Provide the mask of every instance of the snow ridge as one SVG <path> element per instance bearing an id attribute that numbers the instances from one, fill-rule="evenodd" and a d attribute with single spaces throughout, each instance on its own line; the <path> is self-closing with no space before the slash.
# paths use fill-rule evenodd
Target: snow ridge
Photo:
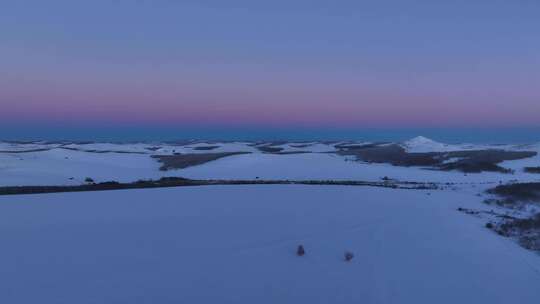
<path id="1" fill-rule="evenodd" d="M 458 147 L 451 145 L 438 142 L 423 136 L 419 136 L 404 142 L 402 145 L 408 152 L 439 152 L 454 151 L 459 149 Z"/>

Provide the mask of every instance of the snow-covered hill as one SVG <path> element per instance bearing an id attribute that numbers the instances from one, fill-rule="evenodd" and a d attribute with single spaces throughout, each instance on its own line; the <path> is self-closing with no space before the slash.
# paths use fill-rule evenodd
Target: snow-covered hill
<path id="1" fill-rule="evenodd" d="M 402 145 L 408 152 L 444 152 L 464 150 L 469 150 L 485 148 L 478 145 L 454 145 L 437 142 L 428 138 L 421 136 L 419 136 L 404 142 Z"/>
<path id="2" fill-rule="evenodd" d="M 433 152 L 435 151 L 440 152 L 444 151 L 453 150 L 447 145 L 440 143 L 434 141 L 428 138 L 422 136 L 418 136 L 403 143 L 403 146 L 410 152 Z"/>
<path id="3" fill-rule="evenodd" d="M 108 143 L 38 143 L 0 143 L 0 186 L 47 185 L 71 185 L 82 184 L 88 176 L 97 182 L 111 181 L 130 182 L 142 179 L 154 179 L 166 176 L 175 176 L 206 179 L 220 178 L 225 179 L 253 179 L 257 178 L 272 179 L 347 179 L 377 181 L 386 176 L 402 180 L 428 182 L 495 183 L 514 180 L 531 181 L 540 179 L 538 174 L 523 173 L 524 166 L 540 166 L 540 156 L 501 163 L 506 168 L 514 169 L 515 175 L 492 172 L 465 175 L 457 171 L 444 172 L 424 169 L 419 167 L 406 167 L 351 161 L 350 158 L 333 153 L 340 147 L 340 143 L 268 143 L 260 145 L 244 142 L 201 142 L 181 144 L 151 143 L 132 143 L 128 144 Z M 226 157 L 200 165 L 180 170 L 159 171 L 160 164 L 151 155 L 163 155 L 203 153 L 221 153 L 223 152 L 250 152 L 245 154 Z M 411 152 L 419 152 L 450 151 L 485 148 L 488 146 L 458 145 L 450 145 L 436 142 L 423 137 L 418 137 L 403 143 L 404 147 Z M 538 145 L 516 146 L 509 146 L 504 149 L 525 150 L 538 148 Z M 265 153 L 260 147 L 270 146 L 276 153 Z M 356 143 L 347 142 L 347 147 L 360 147 L 366 143 Z"/>

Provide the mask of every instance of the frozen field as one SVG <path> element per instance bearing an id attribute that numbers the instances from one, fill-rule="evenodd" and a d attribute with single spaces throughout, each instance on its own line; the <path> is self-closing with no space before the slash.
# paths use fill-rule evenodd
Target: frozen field
<path id="1" fill-rule="evenodd" d="M 458 171 L 449 171 L 427 170 L 421 166 L 404 167 L 383 163 L 369 163 L 353 160 L 349 157 L 334 153 L 340 145 L 364 145 L 369 143 L 269 143 L 256 146 L 252 143 L 232 142 L 165 144 L 138 143 L 126 144 L 98 143 L 83 144 L 39 143 L 0 143 L 0 186 L 47 185 L 78 185 L 84 183 L 87 176 L 98 182 L 112 181 L 131 182 L 141 179 L 158 179 L 165 176 L 173 176 L 200 179 L 289 179 L 293 180 L 308 179 L 323 180 L 327 179 L 377 181 L 384 177 L 407 181 L 474 184 L 486 183 L 491 185 L 515 180 L 524 181 L 540 181 L 540 175 L 523 172 L 525 166 L 540 166 L 540 156 L 502 162 L 501 167 L 514 170 L 514 175 L 496 172 L 484 172 L 476 174 L 464 174 Z M 540 145 L 498 145 L 494 146 L 465 144 L 457 145 L 438 143 L 422 137 L 419 137 L 401 144 L 408 152 L 437 152 L 462 151 L 485 149 L 501 149 L 515 151 L 540 151 Z M 226 152 L 244 152 L 248 154 L 229 156 L 188 168 L 164 171 L 159 171 L 160 165 L 152 156 L 182 154 L 219 153 Z M 268 146 L 279 153 L 264 153 Z"/>
<path id="2" fill-rule="evenodd" d="M 0 197 L 0 291 L 0 303 L 346 303 L 537 303 L 540 298 L 540 259 L 537 254 L 524 250 L 512 241 L 500 237 L 488 230 L 476 219 L 456 211 L 456 207 L 487 208 L 473 195 L 450 191 L 437 191 L 428 196 L 426 191 L 334 186 L 208 186 L 202 187 L 55 194 Z M 298 244 L 304 244 L 307 256 L 297 258 L 295 251 Z M 345 249 L 354 252 L 355 258 L 349 263 L 342 261 Z"/>
<path id="3" fill-rule="evenodd" d="M 433 167 L 396 165 L 363 161 L 340 152 L 372 145 L 368 143 L 291 143 L 191 142 L 179 144 L 147 143 L 122 144 L 104 143 L 0 143 L 0 186 L 71 185 L 110 181 L 127 182 L 173 176 L 197 179 L 247 180 L 335 180 L 411 182 L 436 183 L 436 190 L 413 190 L 352 186 L 249 185 L 241 186 L 209 186 L 68 193 L 0 196 L 0 303 L 18 304 L 37 303 L 73 304 L 110 303 L 494 303 L 540 303 L 540 255 L 519 246 L 515 239 L 502 237 L 484 226 L 505 216 L 528 217 L 539 209 L 512 210 L 482 202 L 490 196 L 484 190 L 503 183 L 540 181 L 540 174 L 526 173 L 523 168 L 540 166 L 540 155 L 495 163 L 508 172 L 465 173 L 457 170 L 443 171 Z M 540 145 L 449 145 L 419 137 L 398 145 L 407 153 L 448 153 L 492 149 L 515 152 L 524 151 L 540 152 Z M 161 170 L 157 157 L 190 155 L 194 160 L 202 153 L 226 153 L 245 152 L 178 169 Z M 302 258 L 294 255 L 299 244 L 305 245 L 307 254 Z M 350 262 L 344 262 L 344 251 L 352 251 L 356 257 Z M 450 158 L 444 161 L 459 162 L 461 158 Z M 377 148 L 391 145 L 378 143 Z"/>

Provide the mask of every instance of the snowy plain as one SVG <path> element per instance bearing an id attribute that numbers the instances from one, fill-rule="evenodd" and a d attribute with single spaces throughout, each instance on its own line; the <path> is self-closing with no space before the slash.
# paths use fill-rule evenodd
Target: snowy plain
<path id="1" fill-rule="evenodd" d="M 164 189 L 48 194 L 0 197 L 0 270 L 0 303 L 341 303 L 537 303 L 540 295 L 540 258 L 507 239 L 501 238 L 483 227 L 477 220 L 456 211 L 459 206 L 485 208 L 471 195 L 443 190 L 426 196 L 426 191 L 336 186 L 203 186 Z M 295 251 L 299 243 L 306 247 L 306 257 L 296 257 Z M 343 261 L 343 252 L 351 250 L 356 256 L 351 262 Z"/>
<path id="2" fill-rule="evenodd" d="M 259 150 L 251 143 L 238 142 L 210 143 L 197 142 L 180 145 L 153 143 L 137 143 L 125 144 L 109 143 L 67 144 L 33 143 L 24 144 L 10 143 L 0 143 L 0 186 L 45 185 L 77 185 L 83 183 L 88 176 L 97 182 L 111 181 L 132 182 L 141 179 L 156 179 L 166 176 L 172 176 L 202 179 L 288 179 L 294 180 L 319 179 L 354 180 L 377 181 L 384 177 L 407 181 L 474 184 L 493 184 L 512 181 L 540 181 L 540 175 L 523 172 L 524 166 L 540 166 L 540 155 L 526 159 L 502 162 L 502 166 L 514 170 L 514 175 L 494 172 L 484 172 L 477 174 L 466 174 L 456 171 L 445 171 L 427 170 L 421 167 L 401 167 L 388 164 L 377 164 L 354 161 L 347 157 L 335 154 L 337 143 L 282 143 L 271 146 L 281 148 L 286 154 L 265 153 Z M 423 137 L 417 137 L 401 145 L 412 152 L 438 152 L 495 148 L 519 151 L 533 151 L 540 152 L 540 145 L 499 145 L 495 146 L 466 144 L 456 145 L 438 143 Z M 174 153 L 210 153 L 232 152 L 249 152 L 248 154 L 234 155 L 199 165 L 179 170 L 159 171 L 160 164 L 151 155 L 170 155 Z M 212 150 L 199 150 L 200 147 L 212 147 Z"/>
<path id="3" fill-rule="evenodd" d="M 458 207 L 486 211 L 499 208 L 484 204 L 485 190 L 500 183 L 540 181 L 540 174 L 524 173 L 523 167 L 540 165 L 540 156 L 500 163 L 502 167 L 515 170 L 513 174 L 487 172 L 466 174 L 456 171 L 439 171 L 418 167 L 406 167 L 361 162 L 335 153 L 337 143 L 271 143 L 285 153 L 264 153 L 254 143 L 232 142 L 192 142 L 181 144 L 147 143 L 0 143 L 0 186 L 49 185 L 80 185 L 89 177 L 98 182 L 113 180 L 123 182 L 172 176 L 200 179 L 379 180 L 384 177 L 404 181 L 452 183 L 451 187 L 434 190 L 412 190 L 351 186 L 252 185 L 238 186 L 208 186 L 67 193 L 0 196 L 0 303 L 296 303 L 537 303 L 540 299 L 540 255 L 522 248 L 514 241 L 485 228 L 483 220 L 457 211 Z M 540 151 L 540 145 L 449 145 L 419 137 L 401 144 L 408 152 L 443 152 L 494 148 L 516 151 Z M 183 169 L 159 171 L 160 164 L 151 156 L 211 152 L 251 152 L 227 157 Z M 306 249 L 307 255 L 299 258 L 294 252 L 301 243 Z M 356 257 L 350 262 L 344 262 L 344 251 L 352 251 Z M 341 143 L 361 145 L 368 143 Z"/>

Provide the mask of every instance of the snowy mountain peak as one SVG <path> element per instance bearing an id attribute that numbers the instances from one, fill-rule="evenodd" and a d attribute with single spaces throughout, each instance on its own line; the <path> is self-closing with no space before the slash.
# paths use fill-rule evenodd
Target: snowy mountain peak
<path id="1" fill-rule="evenodd" d="M 418 136 L 403 143 L 402 146 L 409 152 L 428 152 L 447 151 L 449 148 L 449 146 L 445 144 L 434 141 L 426 137 L 422 136 Z"/>
<path id="2" fill-rule="evenodd" d="M 427 144 L 440 144 L 426 137 L 422 136 L 418 136 L 416 137 L 411 139 L 405 142 L 406 145 L 410 145 Z"/>

